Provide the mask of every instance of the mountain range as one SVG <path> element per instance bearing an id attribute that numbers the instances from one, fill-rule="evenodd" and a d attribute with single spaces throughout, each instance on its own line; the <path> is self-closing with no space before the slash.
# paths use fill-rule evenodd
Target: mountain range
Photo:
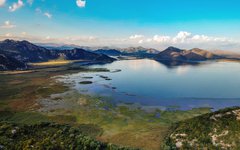
<path id="1" fill-rule="evenodd" d="M 84 60 L 100 62 L 112 62 L 116 60 L 117 59 L 115 59 L 103 54 L 99 54 L 82 49 L 76 48 L 69 50 L 50 50 L 33 44 L 27 41 L 20 41 L 8 40 L 8 39 L 1 42 L 0 43 L 1 64 L 1 70 L 19 70 L 26 69 L 27 63 L 39 62 L 43 62 L 60 58 L 63 58 L 67 60 Z M 17 65 L 18 64 L 23 64 L 21 65 Z M 16 65 L 12 65 L 12 64 L 16 64 Z"/>
<path id="2" fill-rule="evenodd" d="M 99 54 L 103 54 L 111 56 L 130 56 L 140 58 L 149 58 L 154 57 L 155 54 L 159 53 L 159 51 L 155 49 L 149 48 L 145 48 L 140 46 L 138 47 L 119 48 L 115 47 L 107 47 L 109 46 L 101 47 L 94 47 L 82 46 L 67 44 L 63 44 L 45 43 L 47 44 L 42 43 L 38 43 L 35 45 L 38 45 L 44 47 L 48 49 L 55 50 L 68 50 L 76 48 L 80 48 L 85 50 L 94 52 Z"/>
<path id="3" fill-rule="evenodd" d="M 140 47 L 119 48 L 115 48 L 111 49 L 108 47 L 103 47 L 97 50 L 93 50 L 89 47 L 85 47 L 88 49 L 84 49 L 79 46 L 76 48 L 73 47 L 76 45 L 62 46 L 58 49 L 57 47 L 53 48 L 49 48 L 38 46 L 27 41 L 16 41 L 8 39 L 0 42 L 0 70 L 21 70 L 29 68 L 28 63 L 43 62 L 60 58 L 64 58 L 66 60 L 84 60 L 96 62 L 102 62 L 107 63 L 115 61 L 116 59 L 110 56 L 129 56 L 139 58 L 146 58 L 153 59 L 159 61 L 164 61 L 193 62 L 210 60 L 223 59 L 235 59 L 239 60 L 240 56 L 235 53 L 230 53 L 219 51 L 212 52 L 205 50 L 197 48 L 192 49 L 188 50 L 181 49 L 174 47 L 169 47 L 161 52 L 155 49 Z"/>

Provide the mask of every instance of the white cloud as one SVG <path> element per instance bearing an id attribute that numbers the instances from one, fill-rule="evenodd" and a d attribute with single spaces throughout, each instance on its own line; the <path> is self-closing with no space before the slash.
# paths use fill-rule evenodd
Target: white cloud
<path id="1" fill-rule="evenodd" d="M 144 38 L 144 36 L 142 35 L 133 35 L 128 38 L 131 39 L 131 40 Z"/>
<path id="2" fill-rule="evenodd" d="M 102 46 L 118 47 L 141 46 L 150 48 L 154 48 L 159 50 L 163 50 L 167 47 L 172 46 L 178 47 L 184 49 L 190 49 L 195 47 L 203 49 L 212 50 L 220 49 L 225 50 L 231 50 L 240 52 L 239 49 L 240 45 L 240 41 L 236 39 L 235 40 L 225 37 L 210 36 L 208 35 L 195 34 L 188 32 L 183 33 L 179 34 L 180 32 L 175 35 L 169 36 L 171 35 L 162 35 L 146 36 L 142 35 L 141 38 L 133 39 L 128 38 L 130 37 L 120 38 L 103 37 L 87 36 L 69 35 L 61 37 L 62 36 L 55 36 L 51 37 L 47 35 L 43 36 L 32 35 L 19 32 L 19 34 L 17 35 L 6 34 L 0 35 L 0 39 L 4 39 L 9 38 L 14 39 L 21 40 L 25 39 L 26 40 L 43 43 L 61 43 L 72 44 L 97 47 Z M 177 36 L 179 40 L 174 40 Z M 140 37 L 138 36 L 132 36 L 135 37 Z M 184 39 L 183 41 L 179 39 Z"/>
<path id="3" fill-rule="evenodd" d="M 4 6 L 4 5 L 6 1 L 7 0 L 0 0 L 0 7 L 3 6 Z"/>
<path id="4" fill-rule="evenodd" d="M 160 35 L 155 35 L 151 38 L 144 38 L 146 37 L 142 35 L 141 37 L 142 42 L 140 43 L 149 43 L 154 44 L 152 43 L 165 44 L 171 45 L 182 44 L 191 44 L 202 43 L 219 42 L 225 42 L 230 41 L 230 39 L 223 37 L 212 37 L 205 35 L 197 35 L 199 34 L 193 35 L 192 33 L 184 31 L 180 31 L 176 36 L 170 37 L 172 36 Z M 134 37 L 135 36 L 131 37 L 134 38 Z"/>
<path id="5" fill-rule="evenodd" d="M 78 7 L 83 8 L 86 6 L 86 0 L 76 0 L 76 3 Z"/>
<path id="6" fill-rule="evenodd" d="M 36 8 L 35 11 L 36 13 L 47 17 L 47 18 L 51 19 L 53 15 L 51 13 L 42 11 L 40 8 Z"/>
<path id="7" fill-rule="evenodd" d="M 155 35 L 152 40 L 147 39 L 147 41 L 152 41 L 161 42 L 159 43 L 163 42 L 167 42 L 171 39 L 170 36 L 163 36 Z"/>
<path id="8" fill-rule="evenodd" d="M 52 18 L 52 14 L 48 13 L 49 12 L 45 12 L 44 15 L 45 16 L 49 18 L 50 20 Z"/>
<path id="9" fill-rule="evenodd" d="M 17 11 L 15 10 L 19 9 L 24 6 L 24 4 L 22 0 L 18 0 L 18 2 L 12 4 L 12 6 L 9 6 L 9 11 L 12 12 Z"/>
<path id="10" fill-rule="evenodd" d="M 11 37 L 14 36 L 10 33 L 7 33 L 6 32 L 5 37 Z"/>
<path id="11" fill-rule="evenodd" d="M 26 36 L 28 34 L 25 32 L 21 32 L 22 37 L 23 36 Z"/>
<path id="12" fill-rule="evenodd" d="M 138 40 L 140 41 L 137 43 L 141 44 L 145 41 L 142 40 Z"/>
<path id="13" fill-rule="evenodd" d="M 239 50 L 240 41 L 235 41 L 232 39 L 224 37 L 216 37 L 205 35 L 195 34 L 185 31 L 179 31 L 175 36 L 163 35 L 155 35 L 151 37 L 148 37 L 140 34 L 138 35 L 133 35 L 129 37 L 122 41 L 123 45 L 133 46 L 137 46 L 141 43 L 141 46 L 154 48 L 160 49 L 159 48 L 163 49 L 169 46 L 173 46 L 181 48 L 189 49 L 195 47 L 196 47 L 204 49 L 224 49 L 228 48 L 234 50 L 238 48 Z"/>
<path id="14" fill-rule="evenodd" d="M 192 42 L 226 42 L 230 40 L 231 39 L 228 39 L 224 37 L 212 37 L 204 35 L 195 35 L 191 38 Z"/>
<path id="15" fill-rule="evenodd" d="M 145 42 L 152 42 L 154 40 L 150 38 L 149 38 L 145 40 L 147 41 Z"/>
<path id="16" fill-rule="evenodd" d="M 209 41 L 211 39 L 207 36 L 203 35 L 194 35 L 192 38 L 192 40 L 201 41 Z"/>
<path id="17" fill-rule="evenodd" d="M 46 36 L 46 40 L 48 40 L 52 38 L 50 36 Z"/>
<path id="18" fill-rule="evenodd" d="M 14 28 L 17 26 L 13 24 L 9 21 L 5 21 L 3 25 L 1 26 L 0 27 L 1 28 L 9 29 Z"/>
<path id="19" fill-rule="evenodd" d="M 191 36 L 192 34 L 188 32 L 184 31 L 180 31 L 177 35 L 177 36 L 173 38 L 173 42 L 177 43 L 180 42 L 182 43 L 186 41 L 185 40 Z"/>

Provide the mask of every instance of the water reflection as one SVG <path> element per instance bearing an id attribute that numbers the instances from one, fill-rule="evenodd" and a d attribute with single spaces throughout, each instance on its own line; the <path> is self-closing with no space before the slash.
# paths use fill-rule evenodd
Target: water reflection
<path id="1" fill-rule="evenodd" d="M 153 60 L 141 59 L 143 60 L 130 60 L 118 61 L 110 64 L 100 65 L 95 65 L 90 67 L 97 68 L 107 68 L 111 70 L 121 69 L 121 72 L 111 73 L 113 72 L 95 73 L 82 73 L 70 75 L 64 80 L 69 82 L 72 81 L 76 82 L 75 88 L 80 91 L 86 91 L 85 94 L 93 94 L 112 97 L 111 98 L 116 101 L 136 103 L 135 102 L 148 106 L 178 106 L 181 108 L 188 109 L 194 107 L 202 107 L 207 106 L 215 108 L 220 108 L 230 106 L 240 105 L 240 64 L 231 62 L 213 62 L 188 64 L 184 63 L 181 66 L 180 63 L 172 62 L 166 64 L 171 64 L 170 66 Z M 94 77 L 90 80 L 94 83 L 90 85 L 80 85 L 79 82 L 84 81 L 86 76 Z M 100 77 L 105 76 L 112 80 L 106 80 Z"/>
<path id="2" fill-rule="evenodd" d="M 172 68 L 180 66 L 196 66 L 203 65 L 207 62 L 201 62 L 187 61 L 181 61 L 167 60 L 159 60 L 156 62 L 158 62 L 164 65 L 168 68 Z"/>

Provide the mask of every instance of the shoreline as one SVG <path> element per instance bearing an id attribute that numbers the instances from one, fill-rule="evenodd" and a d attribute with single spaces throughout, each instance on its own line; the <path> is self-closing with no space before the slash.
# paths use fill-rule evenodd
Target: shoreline
<path id="1" fill-rule="evenodd" d="M 44 68 L 39 71 L 27 74 L 7 76 L 7 79 L 2 79 L 4 84 L 7 84 L 6 89 L 1 89 L 3 94 L 9 89 L 16 88 L 15 95 L 10 92 L 9 97 L 15 96 L 18 98 L 9 100 L 11 111 L 18 112 L 9 118 L 16 122 L 23 121 L 28 124 L 34 118 L 35 121 L 43 121 L 47 120 L 61 124 L 68 124 L 72 126 L 86 124 L 94 125 L 102 130 L 95 138 L 103 142 L 109 142 L 118 145 L 122 145 L 130 147 L 139 147 L 156 150 L 163 144 L 171 125 L 176 123 L 212 112 L 210 108 L 194 108 L 186 111 L 173 109 L 174 110 L 163 110 L 156 108 L 148 108 L 133 104 L 116 105 L 112 103 L 111 99 L 100 95 L 84 95 L 75 90 L 71 89 L 72 85 L 56 82 L 56 76 L 63 76 L 78 73 L 86 74 L 90 72 L 99 74 L 99 72 L 111 72 L 111 70 L 105 69 L 71 66 L 65 65 L 67 66 L 61 67 Z M 29 98 L 35 101 L 29 103 Z M 4 106 L 8 107 L 8 101 Z M 0 121 L 2 116 L 0 110 Z"/>

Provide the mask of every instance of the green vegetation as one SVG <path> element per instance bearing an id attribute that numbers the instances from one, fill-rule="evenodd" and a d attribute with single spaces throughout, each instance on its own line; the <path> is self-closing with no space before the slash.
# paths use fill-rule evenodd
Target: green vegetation
<path id="1" fill-rule="evenodd" d="M 162 143 L 170 125 L 176 122 L 210 112 L 210 108 L 202 108 L 194 109 L 187 111 L 182 111 L 178 110 L 172 111 L 164 111 L 159 109 L 148 111 L 135 104 L 129 104 L 115 105 L 111 100 L 106 97 L 102 97 L 85 95 L 80 94 L 76 91 L 72 91 L 67 94 L 57 96 L 57 100 L 41 100 L 45 104 L 41 109 L 43 113 L 49 116 L 62 115 L 68 114 L 76 117 L 75 124 L 92 124 L 96 125 L 103 130 L 102 134 L 98 137 L 101 141 L 113 143 L 119 145 L 126 145 L 132 147 L 139 147 L 147 149 L 159 149 Z M 54 107 L 50 104 L 54 102 Z"/>
<path id="2" fill-rule="evenodd" d="M 13 123 L 30 124 L 35 124 L 43 122 L 47 122 L 50 121 L 48 117 L 43 115 L 39 113 L 33 112 L 21 112 L 5 111 L 0 111 L 0 121 L 5 121 Z"/>
<path id="3" fill-rule="evenodd" d="M 74 66 L 67 67 L 41 68 L 29 73 L 8 75 L 0 75 L 0 107 L 0 122 L 6 122 L 6 120 L 11 127 L 14 124 L 23 124 L 23 126 L 33 126 L 41 124 L 44 122 L 55 122 L 58 124 L 68 124 L 72 127 L 80 128 L 83 135 L 87 135 L 102 142 L 111 143 L 118 145 L 154 150 L 160 149 L 165 137 L 168 133 L 169 128 L 172 124 L 211 112 L 209 108 L 200 108 L 187 111 L 183 111 L 172 109 L 174 111 L 165 111 L 158 109 L 144 108 L 137 104 L 132 103 L 117 105 L 109 98 L 105 97 L 84 95 L 56 81 L 54 77 L 71 73 L 86 72 L 110 72 L 106 69 L 92 69 Z M 36 138 L 32 135 L 27 135 L 31 139 Z M 47 135 L 43 138 L 51 137 L 53 135 Z M 67 138 L 67 136 L 62 139 Z M 38 146 L 38 144 L 33 146 Z"/>
<path id="4" fill-rule="evenodd" d="M 15 124 L 3 122 L 0 122 L 0 145 L 1 149 L 29 149 L 40 150 L 44 149 L 49 150 L 64 150 L 68 149 L 91 150 L 130 150 L 130 148 L 120 147 L 110 144 L 108 144 L 97 141 L 90 137 L 83 134 L 81 127 L 73 127 L 66 125 L 60 125 L 52 123 L 43 123 L 32 125 Z"/>
<path id="5" fill-rule="evenodd" d="M 235 107 L 233 108 L 229 108 L 217 111 L 217 112 L 207 114 L 177 123 L 173 125 L 167 138 L 166 137 L 166 142 L 164 148 L 167 149 L 210 149 L 214 150 L 219 149 L 231 149 L 236 150 L 240 148 L 240 107 Z"/>

